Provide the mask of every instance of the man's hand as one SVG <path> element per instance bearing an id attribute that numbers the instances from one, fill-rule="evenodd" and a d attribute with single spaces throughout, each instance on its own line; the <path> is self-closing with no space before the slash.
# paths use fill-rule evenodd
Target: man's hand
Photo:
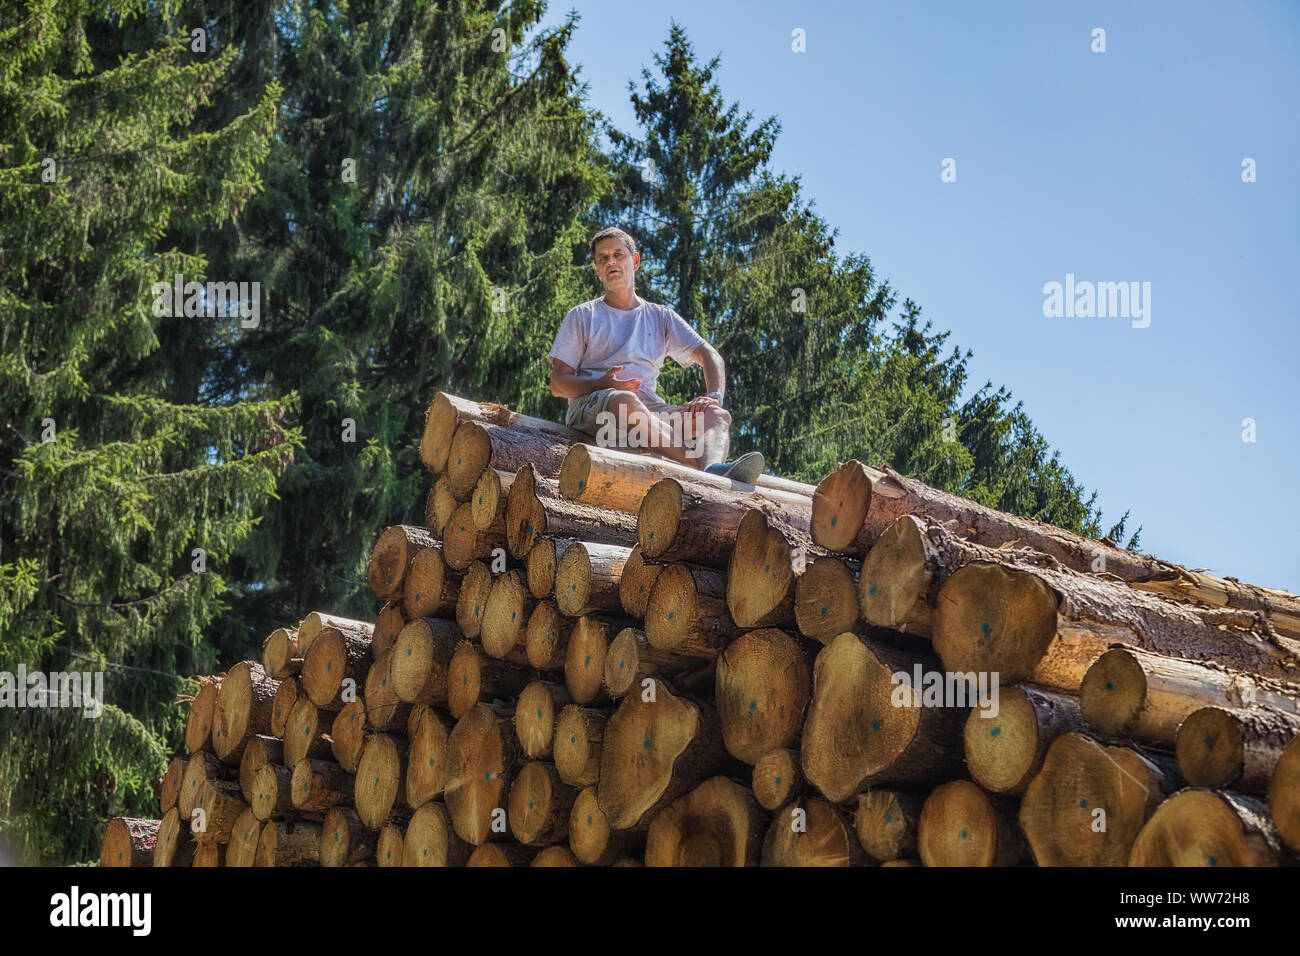
<path id="1" fill-rule="evenodd" d="M 695 397 L 682 407 L 684 413 L 694 416 L 702 415 L 709 408 L 721 407 L 719 402 L 708 395 Z"/>
<path id="2" fill-rule="evenodd" d="M 636 392 L 640 390 L 643 383 L 639 378 L 620 379 L 616 377 L 617 373 L 621 373 L 624 367 L 620 365 L 611 367 L 600 379 L 596 380 L 594 390 L 610 388 L 620 391 Z"/>

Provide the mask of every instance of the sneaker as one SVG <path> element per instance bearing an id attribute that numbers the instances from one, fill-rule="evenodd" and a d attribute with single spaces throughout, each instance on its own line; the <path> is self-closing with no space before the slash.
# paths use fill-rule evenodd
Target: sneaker
<path id="1" fill-rule="evenodd" d="M 718 463 L 704 468 L 706 472 L 749 484 L 753 484 L 764 471 L 765 461 L 761 453 L 757 452 L 749 452 L 732 462 Z"/>

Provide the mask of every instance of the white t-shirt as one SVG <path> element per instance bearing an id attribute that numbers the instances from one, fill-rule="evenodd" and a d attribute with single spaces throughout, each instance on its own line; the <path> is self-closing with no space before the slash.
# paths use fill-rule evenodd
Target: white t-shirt
<path id="1" fill-rule="evenodd" d="M 619 378 L 640 378 L 643 384 L 639 393 L 662 402 L 656 391 L 657 378 L 665 357 L 671 357 L 683 368 L 692 363 L 691 355 L 705 341 L 681 316 L 668 306 L 649 302 L 638 297 L 639 306 L 632 310 L 613 309 L 602 297 L 577 305 L 566 314 L 548 356 L 565 362 L 584 377 L 599 378 L 611 367 L 623 365 Z M 581 399 L 570 398 L 570 408 Z"/>

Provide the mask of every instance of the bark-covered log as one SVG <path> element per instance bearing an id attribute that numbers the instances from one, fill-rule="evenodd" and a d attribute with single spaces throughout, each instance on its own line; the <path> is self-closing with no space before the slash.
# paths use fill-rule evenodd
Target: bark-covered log
<path id="1" fill-rule="evenodd" d="M 183 775 L 177 799 L 177 808 L 182 821 L 188 826 L 193 810 L 197 806 L 203 783 L 209 779 L 220 781 L 235 779 L 235 773 L 233 769 L 223 764 L 209 751 L 203 751 L 191 756 Z"/>
<path id="2" fill-rule="evenodd" d="M 665 565 L 646 562 L 638 543 L 630 551 L 620 578 L 619 591 L 620 603 L 625 613 L 637 618 L 643 618 L 653 585 Z"/>
<path id="3" fill-rule="evenodd" d="M 300 811 L 323 812 L 340 805 L 352 805 L 355 798 L 355 778 L 338 764 L 331 761 L 305 758 L 294 765 L 290 773 L 290 788 L 292 795 L 292 806 Z"/>
<path id="4" fill-rule="evenodd" d="M 371 635 L 358 630 L 327 626 L 318 636 L 306 653 L 301 680 L 301 690 L 319 709 L 337 711 L 347 702 L 342 695 L 345 679 L 353 682 L 349 685 L 355 693 L 360 690 L 373 657 Z"/>
<path id="5" fill-rule="evenodd" d="M 391 600 L 384 604 L 375 620 L 371 637 L 371 654 L 372 658 L 393 646 L 398 635 L 407 622 L 402 600 Z"/>
<path id="6" fill-rule="evenodd" d="M 571 618 L 600 611 L 617 612 L 621 609 L 618 587 L 623 570 L 631 551 L 631 547 L 591 542 L 574 541 L 559 557 L 556 573 L 556 603 L 560 612 Z"/>
<path id="7" fill-rule="evenodd" d="M 199 689 L 190 702 L 185 731 L 185 743 L 187 752 L 195 754 L 201 751 L 212 749 L 212 731 L 213 717 L 222 677 L 199 677 Z"/>
<path id="8" fill-rule="evenodd" d="M 675 562 L 664 568 L 655 581 L 645 609 L 645 633 L 651 645 L 657 649 L 707 660 L 715 657 L 739 634 L 740 629 L 731 618 L 725 598 L 727 583 L 722 573 L 711 568 Z"/>
<path id="9" fill-rule="evenodd" d="M 183 756 L 175 756 L 170 761 L 159 788 L 159 797 L 160 813 L 163 814 L 176 805 L 188 763 Z"/>
<path id="10" fill-rule="evenodd" d="M 1158 867 L 1183 866 L 1278 866 L 1281 850 L 1279 836 L 1262 801 L 1228 791 L 1188 788 L 1173 794 L 1156 809 L 1134 840 L 1127 862 L 1129 866 Z"/>
<path id="11" fill-rule="evenodd" d="M 1258 704 L 1242 711 L 1216 707 L 1203 707 L 1190 714 L 1178 727 L 1175 752 L 1181 774 L 1190 786 L 1216 789 L 1231 788 L 1236 791 L 1265 795 L 1282 753 L 1300 733 L 1300 716 L 1276 711 Z"/>
<path id="12" fill-rule="evenodd" d="M 683 657 L 671 651 L 663 651 L 652 646 L 643 631 L 633 627 L 624 627 L 612 640 L 605 657 L 603 680 L 604 688 L 612 698 L 618 698 L 630 693 L 639 692 L 645 679 L 656 676 L 672 674 L 697 661 Z"/>
<path id="13" fill-rule="evenodd" d="M 267 677 L 261 665 L 252 661 L 243 661 L 232 667 L 223 680 L 213 713 L 212 746 L 218 758 L 228 763 L 237 763 L 248 740 L 255 734 L 270 734 L 274 699 L 279 682 Z"/>
<path id="14" fill-rule="evenodd" d="M 332 807 L 326 811 L 322 827 L 319 862 L 322 867 L 340 867 L 352 865 L 374 856 L 376 851 L 377 835 L 362 823 L 354 808 L 347 806 Z"/>
<path id="15" fill-rule="evenodd" d="M 636 543 L 636 522 L 634 516 L 621 512 L 597 508 L 567 500 L 560 496 L 555 482 L 539 475 L 536 468 L 529 464 L 518 469 L 507 497 L 506 516 L 506 546 L 512 557 L 523 559 L 543 536 L 581 540 L 594 543 L 615 544 L 630 547 Z"/>
<path id="16" fill-rule="evenodd" d="M 443 392 L 438 392 L 426 412 L 425 423 L 419 448 L 420 458 L 426 469 L 436 474 L 445 470 L 453 437 L 458 425 L 464 421 L 472 421 L 489 427 L 504 428 L 541 433 L 564 445 L 591 440 L 589 435 L 550 420 L 527 416 L 495 403 L 480 403 Z"/>
<path id="17" fill-rule="evenodd" d="M 567 840 L 570 813 L 578 792 L 577 788 L 563 782 L 552 764 L 533 760 L 523 764 L 513 778 L 510 787 L 507 810 L 507 818 L 511 833 L 520 843 L 531 845 L 549 845 Z"/>
<path id="18" fill-rule="evenodd" d="M 493 830 L 494 817 L 505 823 L 505 800 L 508 783 L 520 764 L 520 755 L 513 735 L 509 710 L 476 703 L 454 726 L 448 740 L 449 765 L 444 797 L 446 808 L 456 834 L 476 847 L 502 832 Z"/>
<path id="19" fill-rule="evenodd" d="M 1273 821 L 1283 842 L 1295 853 L 1300 853 L 1300 736 L 1296 736 L 1284 750 L 1274 770 L 1267 794 L 1268 806 Z"/>
<path id="20" fill-rule="evenodd" d="M 557 771 L 564 782 L 581 787 L 595 784 L 598 778 L 605 726 L 612 711 L 607 709 L 580 707 L 576 704 L 568 704 L 562 710 L 556 724 L 552 750 Z"/>
<path id="21" fill-rule="evenodd" d="M 596 795 L 613 829 L 632 829 L 715 772 L 721 765 L 723 754 L 721 731 L 716 712 L 710 705 L 674 696 L 662 682 L 656 680 L 651 694 L 628 695 L 605 724 Z"/>
<path id="22" fill-rule="evenodd" d="M 430 707 L 416 703 L 412 708 L 407 724 L 408 758 L 405 782 L 407 806 L 416 809 L 442 794 L 445 786 L 448 770 L 448 737 L 452 724 L 451 719 Z"/>
<path id="23" fill-rule="evenodd" d="M 467 497 L 483 468 L 489 466 L 513 472 L 527 464 L 533 465 L 544 474 L 553 475 L 558 473 L 571 443 L 557 441 L 546 432 L 487 426 L 472 422 L 461 422 L 453 436 L 446 469 L 446 476 L 458 498 Z"/>
<path id="24" fill-rule="evenodd" d="M 393 675 L 394 651 L 390 649 L 378 654 L 367 672 L 364 693 L 367 727 L 377 731 L 385 731 L 395 726 L 404 727 L 412 704 L 398 699 Z"/>
<path id="25" fill-rule="evenodd" d="M 967 767 L 973 780 L 986 790 L 1000 794 L 1021 794 L 1039 770 L 1051 742 L 1060 734 L 1085 729 L 1078 698 L 1029 686 L 1013 686 L 1000 689 L 997 714 L 989 716 L 980 708 L 972 709 L 964 727 L 964 750 Z"/>
<path id="26" fill-rule="evenodd" d="M 298 677 L 282 679 L 277 688 L 273 703 L 270 735 L 283 739 L 289 715 L 300 693 L 300 681 Z"/>
<path id="27" fill-rule="evenodd" d="M 153 867 L 187 867 L 191 865 L 196 845 L 190 830 L 189 816 L 182 817 L 179 808 L 173 807 L 164 814 L 160 823 L 154 850 Z"/>
<path id="28" fill-rule="evenodd" d="M 101 867 L 143 867 L 152 866 L 159 827 L 162 821 L 135 818 L 115 817 L 110 820 L 104 831 L 101 841 L 100 863 Z"/>
<path id="29" fill-rule="evenodd" d="M 882 788 L 873 788 L 858 796 L 854 820 L 854 827 L 860 844 L 868 855 L 883 862 L 915 857 L 917 853 L 917 831 L 925 799 L 925 794 Z"/>
<path id="30" fill-rule="evenodd" d="M 1170 789 L 1173 776 L 1162 767 L 1130 748 L 1106 745 L 1081 733 L 1069 732 L 1058 736 L 1050 745 L 1041 769 L 1030 783 L 1021 800 L 1019 820 L 1038 866 L 1126 866 L 1134 840 L 1148 818 Z"/>
<path id="31" fill-rule="evenodd" d="M 459 594 L 460 582 L 464 575 L 448 567 L 443 556 L 441 542 L 421 550 L 412 558 L 404 580 L 402 598 L 402 612 L 406 621 L 441 615 L 454 611 Z"/>
<path id="32" fill-rule="evenodd" d="M 402 595 L 405 577 L 412 561 L 419 551 L 434 546 L 435 538 L 426 528 L 410 525 L 395 525 L 387 528 L 379 535 L 371 551 L 367 568 L 367 581 L 373 595 L 381 601 L 399 600 Z"/>
<path id="33" fill-rule="evenodd" d="M 646 866 L 699 867 L 740 867 L 757 865 L 763 838 L 763 821 L 757 802 L 748 790 L 723 776 L 713 776 L 667 805 L 653 817 L 648 828 L 645 855 Z"/>
<path id="34" fill-rule="evenodd" d="M 461 719 L 477 702 L 513 698 L 526 684 L 530 678 L 521 649 L 513 650 L 503 661 L 488 657 L 474 644 L 464 640 L 456 647 L 448 671 L 448 686 L 447 709 L 453 718 Z"/>
<path id="35" fill-rule="evenodd" d="M 463 638 L 461 631 L 452 621 L 436 618 L 420 618 L 410 621 L 400 632 L 394 646 L 391 664 L 394 692 L 399 700 L 414 704 L 445 706 L 447 701 L 449 667 L 456 646 Z"/>
<path id="36" fill-rule="evenodd" d="M 961 725 L 965 711 L 954 707 L 922 706 L 922 690 L 895 679 L 894 674 L 911 675 L 918 661 L 926 672 L 940 671 L 936 661 L 910 656 L 847 631 L 828 643 L 817 656 L 813 670 L 813 690 L 804 725 L 801 748 L 803 770 L 807 780 L 834 802 L 843 802 L 872 784 L 909 786 L 937 782 L 955 777 L 961 769 Z"/>
<path id="37" fill-rule="evenodd" d="M 407 739 L 377 732 L 367 738 L 354 782 L 354 805 L 363 823 L 371 829 L 378 829 L 390 821 L 395 807 L 405 807 L 405 790 L 404 779 L 408 753 Z"/>
<path id="38" fill-rule="evenodd" d="M 770 525 L 783 534 L 792 547 L 810 547 L 809 526 L 812 509 L 777 503 L 751 494 L 739 494 L 665 478 L 656 483 L 644 496 L 637 514 L 637 539 L 645 558 L 661 561 L 684 561 L 725 569 L 731 556 L 741 521 L 749 509 L 760 509 L 767 515 Z"/>
<path id="39" fill-rule="evenodd" d="M 776 628 L 765 628 L 746 632 L 729 644 L 718 659 L 715 681 L 715 702 L 727 751 L 743 763 L 752 764 L 770 750 L 785 747 L 797 741 L 811 690 L 810 664 L 802 649 L 788 634 Z"/>
<path id="40" fill-rule="evenodd" d="M 495 525 L 487 529 L 480 529 L 473 522 L 471 505 L 467 502 L 458 506 L 450 516 L 443 530 L 443 557 L 449 567 L 455 570 L 464 570 L 474 561 L 489 558 L 494 550 L 505 546 L 505 529 Z"/>
<path id="41" fill-rule="evenodd" d="M 321 826 L 317 823 L 299 820 L 293 822 L 269 821 L 263 826 L 256 853 L 255 867 L 283 867 L 318 863 L 321 839 Z"/>
<path id="42" fill-rule="evenodd" d="M 324 732 L 332 721 L 325 715 L 321 713 L 306 695 L 297 698 L 286 721 L 283 753 L 285 765 L 292 766 L 305 757 L 326 758 L 332 754 L 331 742 Z"/>
<path id="43" fill-rule="evenodd" d="M 1123 736 L 1172 749 L 1180 724 L 1194 711 L 1206 706 L 1242 709 L 1255 705 L 1300 718 L 1300 686 L 1233 670 L 1212 660 L 1194 661 L 1166 657 L 1129 647 L 1116 647 L 1105 652 L 1090 666 L 1081 683 L 1079 697 L 1084 719 L 1101 734 Z"/>
<path id="44" fill-rule="evenodd" d="M 445 474 L 437 474 L 434 478 L 426 497 L 425 512 L 425 524 L 432 534 L 441 537 L 452 514 L 461 503 L 451 494 L 451 485 Z"/>
<path id="45" fill-rule="evenodd" d="M 317 611 L 309 613 L 299 624 L 298 629 L 299 653 L 304 655 L 319 635 L 327 628 L 333 628 L 345 631 L 357 632 L 368 638 L 372 636 L 373 623 L 352 619 Z"/>
<path id="46" fill-rule="evenodd" d="M 796 624 L 801 634 L 824 643 L 841 633 L 853 629 L 860 617 L 857 588 L 860 572 L 859 563 L 850 558 L 822 556 L 811 562 L 795 581 L 794 614 Z"/>
<path id="47" fill-rule="evenodd" d="M 792 545 L 778 527 L 772 525 L 764 511 L 750 508 L 743 516 L 737 530 L 734 546 L 729 558 L 726 579 L 726 603 L 730 616 L 738 627 L 791 627 L 795 622 L 796 566 L 801 570 L 806 562 L 806 554 L 796 557 Z"/>
<path id="48" fill-rule="evenodd" d="M 442 804 L 430 802 L 422 805 L 415 811 L 407 825 L 404 836 L 402 866 L 407 867 L 463 867 L 469 857 L 470 847 L 454 833 Z"/>
<path id="49" fill-rule="evenodd" d="M 264 822 L 273 816 L 287 812 L 293 805 L 292 800 L 295 795 L 292 791 L 292 770 L 281 763 L 265 763 L 254 772 L 252 786 L 243 794 L 256 819 Z"/>
<path id="50" fill-rule="evenodd" d="M 800 756 L 797 750 L 777 748 L 761 756 L 754 764 L 752 775 L 752 791 L 760 806 L 772 812 L 793 801 L 802 788 L 803 778 L 800 763 Z"/>
<path id="51" fill-rule="evenodd" d="M 196 810 L 200 812 L 193 817 L 195 841 L 199 843 L 228 843 L 236 820 L 250 807 L 243 799 L 238 782 L 207 779 L 200 786 Z"/>
<path id="52" fill-rule="evenodd" d="M 762 866 L 829 867 L 865 866 L 870 862 L 855 836 L 852 825 L 843 811 L 825 800 L 812 798 L 782 807 L 774 814 L 763 842 L 761 860 Z"/>
<path id="53" fill-rule="evenodd" d="M 517 739 L 524 755 L 532 761 L 551 757 L 555 725 L 558 714 L 563 707 L 572 702 L 567 689 L 563 684 L 540 680 L 532 680 L 519 694 L 513 719 Z"/>
<path id="54" fill-rule="evenodd" d="M 1025 841 L 1016 824 L 1015 802 L 1009 798 L 992 796 L 970 781 L 956 780 L 940 785 L 930 794 L 923 806 L 917 828 L 917 845 L 921 861 L 926 867 L 953 866 L 1003 867 L 1017 865 L 1028 855 Z"/>
<path id="55" fill-rule="evenodd" d="M 212 868 L 224 866 L 228 849 L 226 845 L 211 843 L 200 843 L 196 845 L 194 857 L 191 865 L 195 868 Z"/>
<path id="56" fill-rule="evenodd" d="M 263 669 L 267 676 L 279 680 L 295 676 L 301 671 L 302 659 L 298 649 L 298 628 L 288 627 L 275 628 L 263 643 L 262 660 Z"/>
<path id="57" fill-rule="evenodd" d="M 515 476 L 512 472 L 485 466 L 470 493 L 471 517 L 477 527 L 484 531 L 496 526 L 504 527 L 506 496 Z"/>

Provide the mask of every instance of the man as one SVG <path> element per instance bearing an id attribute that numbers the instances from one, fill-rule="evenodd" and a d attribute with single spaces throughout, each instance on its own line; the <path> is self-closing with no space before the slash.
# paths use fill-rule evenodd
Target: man
<path id="1" fill-rule="evenodd" d="M 752 484 L 764 470 L 763 455 L 753 451 L 732 462 L 724 462 L 729 449 L 730 413 L 724 408 L 725 366 L 721 355 L 671 308 L 640 299 L 633 286 L 640 259 L 633 238 L 621 229 L 607 227 L 590 239 L 594 267 L 606 294 L 575 307 L 564 318 L 549 354 L 553 364 L 550 380 L 551 393 L 570 401 L 565 423 L 597 437 L 597 444 L 628 444 L 628 433 L 645 437 L 629 444 L 647 445 L 673 461 Z M 658 374 L 665 358 L 670 356 L 683 368 L 698 362 L 703 368 L 707 392 L 682 406 L 668 405 L 655 391 Z"/>

